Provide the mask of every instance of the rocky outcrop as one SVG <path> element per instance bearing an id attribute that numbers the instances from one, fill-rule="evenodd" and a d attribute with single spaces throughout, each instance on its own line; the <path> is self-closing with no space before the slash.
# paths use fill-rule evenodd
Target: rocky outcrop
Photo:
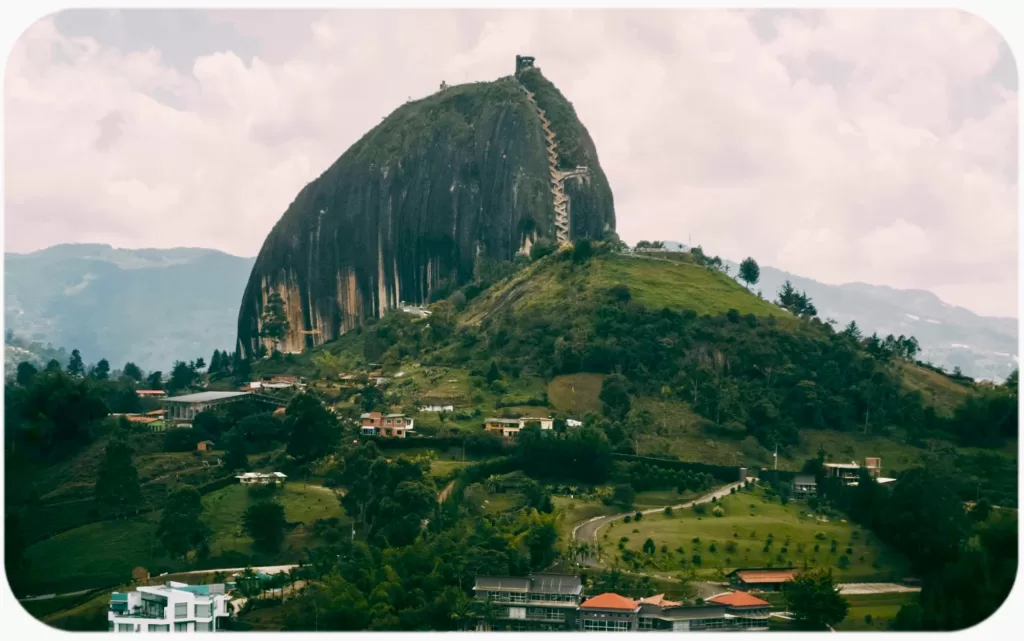
<path id="1" fill-rule="evenodd" d="M 346 151 L 328 170 L 301 191 L 263 243 L 245 290 L 238 319 L 238 348 L 247 356 L 258 350 L 261 315 L 269 295 L 277 291 L 283 298 L 291 330 L 279 349 L 296 352 L 331 340 L 402 303 L 425 304 L 437 289 L 471 280 L 478 257 L 508 261 L 542 237 L 551 241 L 600 236 L 615 225 L 612 196 L 588 134 L 560 93 L 532 67 L 524 72 L 492 82 L 446 87 L 430 97 L 403 105 Z M 556 230 L 556 209 L 545 125 L 522 87 L 529 84 L 563 150 L 568 139 L 575 160 L 589 168 L 587 180 L 564 179 L 568 229 L 561 235 Z"/>

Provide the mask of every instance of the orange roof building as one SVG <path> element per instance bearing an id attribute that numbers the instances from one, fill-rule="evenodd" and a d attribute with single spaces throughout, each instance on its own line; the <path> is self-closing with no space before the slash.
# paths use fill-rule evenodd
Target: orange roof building
<path id="1" fill-rule="evenodd" d="M 706 602 L 720 605 L 724 605 L 736 608 L 759 608 L 770 607 L 770 603 L 743 591 L 735 591 L 717 595 L 706 600 Z"/>
<path id="2" fill-rule="evenodd" d="M 614 593 L 603 593 L 585 601 L 579 606 L 583 609 L 611 610 L 634 611 L 638 609 L 639 603 L 633 600 Z"/>
<path id="3" fill-rule="evenodd" d="M 745 590 L 754 588 L 766 591 L 780 590 L 783 584 L 793 581 L 797 570 L 793 568 L 765 569 L 760 568 L 758 569 L 737 569 L 728 575 L 731 583 L 736 587 Z"/>

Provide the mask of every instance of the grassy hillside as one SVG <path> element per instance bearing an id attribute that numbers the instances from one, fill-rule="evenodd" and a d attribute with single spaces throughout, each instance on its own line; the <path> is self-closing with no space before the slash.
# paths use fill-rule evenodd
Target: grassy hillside
<path id="1" fill-rule="evenodd" d="M 939 373 L 916 365 L 907 363 L 903 367 L 903 384 L 907 390 L 920 392 L 925 402 L 936 409 L 940 414 L 947 416 L 952 415 L 955 408 L 962 404 L 972 392 L 972 387 L 968 384 L 961 383 Z"/>
<path id="2" fill-rule="evenodd" d="M 812 515 L 805 503 L 792 501 L 787 506 L 766 498 L 761 490 L 729 495 L 717 504 L 724 512 L 722 516 L 712 516 L 714 505 L 704 506 L 702 514 L 691 509 L 678 511 L 670 516 L 659 514 L 646 515 L 640 522 L 626 523 L 618 522 L 602 533 L 602 545 L 621 558 L 623 549 L 631 551 L 627 557 L 639 559 L 639 567 L 660 571 L 675 571 L 690 567 L 707 576 L 743 567 L 829 567 L 839 581 L 899 580 L 906 570 L 906 562 L 880 542 L 870 532 L 850 523 L 839 514 L 831 518 Z M 645 554 L 642 549 L 648 537 L 655 543 L 655 555 Z M 622 549 L 616 549 L 622 537 L 627 537 Z"/>

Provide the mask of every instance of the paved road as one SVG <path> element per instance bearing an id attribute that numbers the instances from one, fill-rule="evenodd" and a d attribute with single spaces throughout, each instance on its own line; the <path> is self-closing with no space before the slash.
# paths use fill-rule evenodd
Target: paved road
<path id="1" fill-rule="evenodd" d="M 438 503 L 442 503 L 446 501 L 446 500 L 453 490 L 455 485 L 455 481 L 453 480 L 447 484 L 445 488 L 440 492 L 437 499 Z"/>
<path id="2" fill-rule="evenodd" d="M 636 512 L 626 512 L 619 514 L 593 518 L 576 525 L 572 532 L 572 539 L 585 541 L 596 546 L 599 530 L 610 523 L 621 520 L 626 516 L 631 516 Z M 734 482 L 721 487 L 693 501 L 677 505 L 671 505 L 672 509 L 685 509 L 697 504 L 709 502 L 714 498 L 721 498 L 730 494 L 732 489 L 740 486 L 741 482 Z M 666 506 L 656 507 L 640 511 L 645 515 L 663 512 Z M 598 559 L 589 555 L 583 563 L 591 567 L 599 566 Z"/>

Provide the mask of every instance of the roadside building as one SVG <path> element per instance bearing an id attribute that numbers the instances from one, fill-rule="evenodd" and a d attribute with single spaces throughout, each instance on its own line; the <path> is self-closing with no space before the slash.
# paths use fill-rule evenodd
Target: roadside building
<path id="1" fill-rule="evenodd" d="M 811 475 L 796 475 L 791 482 L 791 491 L 794 498 L 799 499 L 804 499 L 816 495 L 816 478 Z"/>
<path id="2" fill-rule="evenodd" d="M 479 632 L 493 629 L 522 631 L 565 630 L 575 629 L 577 614 L 582 600 L 583 587 L 579 576 L 555 574 L 532 574 L 526 577 L 477 576 L 473 590 L 475 600 L 490 603 L 491 612 L 488 618 L 492 623 L 482 618 L 475 627 Z"/>
<path id="3" fill-rule="evenodd" d="M 495 418 L 487 418 L 485 421 L 485 431 L 501 436 L 507 441 L 511 442 L 517 439 L 521 427 L 518 419 Z"/>
<path id="4" fill-rule="evenodd" d="M 776 569 L 762 568 L 752 568 L 750 569 L 737 569 L 729 573 L 727 577 L 732 585 L 740 590 L 746 591 L 754 589 L 766 592 L 780 590 L 784 584 L 793 581 L 797 570 L 793 568 L 780 568 Z"/>
<path id="5" fill-rule="evenodd" d="M 230 599 L 224 584 L 194 585 L 170 581 L 162 586 L 141 586 L 130 592 L 112 592 L 108 611 L 108 631 L 117 633 L 162 632 L 210 632 L 219 630 L 221 626 L 220 620 L 229 616 L 228 603 Z"/>
<path id="6" fill-rule="evenodd" d="M 379 436 L 389 438 L 406 438 L 408 432 L 414 431 L 414 419 L 402 414 L 389 414 L 385 415 L 380 412 L 371 412 L 360 415 L 361 427 L 361 434 L 365 436 Z"/>

